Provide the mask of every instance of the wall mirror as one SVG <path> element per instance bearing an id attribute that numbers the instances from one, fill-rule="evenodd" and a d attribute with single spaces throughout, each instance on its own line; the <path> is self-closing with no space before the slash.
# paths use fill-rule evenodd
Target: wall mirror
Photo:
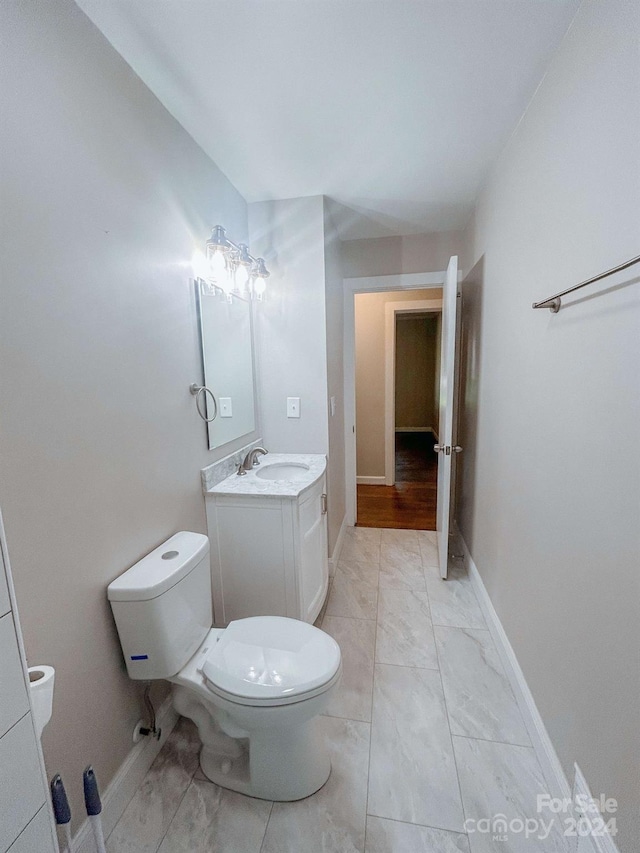
<path id="1" fill-rule="evenodd" d="M 203 383 L 211 393 L 203 393 L 199 402 L 201 410 L 211 420 L 206 424 L 209 450 L 214 449 L 243 436 L 255 430 L 255 395 L 252 302 L 236 295 L 229 297 L 219 289 L 198 278 L 195 285 L 203 368 Z"/>

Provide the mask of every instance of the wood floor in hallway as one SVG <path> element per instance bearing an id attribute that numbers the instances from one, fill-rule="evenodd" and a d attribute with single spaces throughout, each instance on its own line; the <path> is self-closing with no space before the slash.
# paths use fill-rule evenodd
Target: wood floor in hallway
<path id="1" fill-rule="evenodd" d="M 363 527 L 424 530 L 434 530 L 436 525 L 437 473 L 437 455 L 433 450 L 434 438 L 432 433 L 396 433 L 396 482 L 395 486 L 357 485 L 357 527 Z"/>

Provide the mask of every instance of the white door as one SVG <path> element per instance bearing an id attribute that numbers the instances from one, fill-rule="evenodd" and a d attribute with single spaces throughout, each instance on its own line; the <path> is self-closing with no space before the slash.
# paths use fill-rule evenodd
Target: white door
<path id="1" fill-rule="evenodd" d="M 458 447 L 452 447 L 453 433 L 455 360 L 458 260 L 457 256 L 453 256 L 449 262 L 443 287 L 441 343 L 438 444 L 434 446 L 438 454 L 437 503 L 436 525 L 440 571 L 442 579 L 447 577 L 449 539 L 452 466 L 452 453 L 460 451 Z"/>

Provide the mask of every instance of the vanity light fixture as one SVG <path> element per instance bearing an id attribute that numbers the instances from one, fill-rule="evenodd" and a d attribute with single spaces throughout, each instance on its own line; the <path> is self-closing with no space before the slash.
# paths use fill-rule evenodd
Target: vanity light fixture
<path id="1" fill-rule="evenodd" d="M 206 243 L 206 253 L 205 276 L 201 269 L 196 271 L 196 275 L 227 294 L 227 298 L 231 299 L 233 293 L 243 297 L 248 289 L 251 297 L 262 301 L 266 286 L 266 280 L 270 275 L 263 258 L 255 258 L 250 254 L 247 244 L 235 244 L 227 237 L 225 228 L 220 225 L 216 225 Z"/>

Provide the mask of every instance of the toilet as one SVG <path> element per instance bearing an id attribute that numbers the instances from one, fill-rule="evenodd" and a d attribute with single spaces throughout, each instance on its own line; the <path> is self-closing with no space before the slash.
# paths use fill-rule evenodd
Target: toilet
<path id="1" fill-rule="evenodd" d="M 326 633 L 305 622 L 285 617 L 263 615 L 231 621 L 226 629 L 213 628 L 208 537 L 192 532 L 177 533 L 108 585 L 108 593 L 129 675 L 134 680 L 165 679 L 173 683 L 173 705 L 178 713 L 195 721 L 202 744 L 200 762 L 203 773 L 218 785 L 254 797 L 278 801 L 299 800 L 317 791 L 328 780 L 331 766 L 318 718 L 325 710 L 342 674 L 340 646 Z"/>

